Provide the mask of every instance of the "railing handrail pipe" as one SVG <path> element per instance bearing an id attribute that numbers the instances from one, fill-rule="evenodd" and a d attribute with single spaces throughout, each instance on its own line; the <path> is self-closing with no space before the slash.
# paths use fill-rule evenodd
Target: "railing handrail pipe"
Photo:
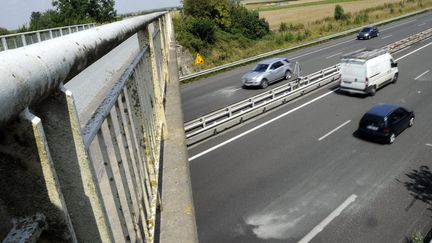
<path id="1" fill-rule="evenodd" d="M 96 25 L 96 23 L 89 23 L 85 24 L 80 24 L 67 26 L 44 29 L 32 31 L 23 32 L 10 34 L 5 35 L 1 35 L 0 38 L 7 38 L 15 36 L 27 35 L 32 34 L 43 32 L 66 29 L 75 27 L 84 26 L 91 26 L 95 27 Z"/>
<path id="2" fill-rule="evenodd" d="M 167 12 L 161 12 L 142 16 L 136 17 L 105 25 L 38 43 L 20 48 L 14 49 L 4 52 L 0 52 L 0 80 L 2 80 L 0 87 L 0 125 L 4 124 L 14 118 L 24 109 L 50 94 L 57 89 L 61 83 L 65 83 L 103 56 L 109 52 L 115 47 L 143 28 L 154 20 L 165 14 Z"/>

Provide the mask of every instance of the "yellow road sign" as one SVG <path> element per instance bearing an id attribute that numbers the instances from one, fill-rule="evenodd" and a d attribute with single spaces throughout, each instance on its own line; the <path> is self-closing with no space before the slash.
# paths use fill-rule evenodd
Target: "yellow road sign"
<path id="1" fill-rule="evenodd" d="M 204 60 L 202 56 L 198 53 L 197 52 L 195 63 L 195 65 L 199 65 L 204 64 Z"/>

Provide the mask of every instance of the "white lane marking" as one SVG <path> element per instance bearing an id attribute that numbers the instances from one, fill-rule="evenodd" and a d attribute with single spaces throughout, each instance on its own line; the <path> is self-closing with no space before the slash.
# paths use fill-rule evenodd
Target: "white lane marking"
<path id="1" fill-rule="evenodd" d="M 394 60 L 396 61 L 400 60 L 420 50 L 432 44 L 432 42 L 431 42 L 427 44 L 407 54 L 406 54 L 403 56 L 396 59 Z"/>
<path id="2" fill-rule="evenodd" d="M 330 59 L 331 58 L 342 54 L 342 52 L 339 52 L 330 56 L 326 57 L 326 59 Z"/>
<path id="3" fill-rule="evenodd" d="M 426 143 L 428 144 L 424 144 L 427 146 L 432 147 L 432 144 Z"/>
<path id="4" fill-rule="evenodd" d="M 416 26 L 422 26 L 426 24 L 425 22 L 423 23 Z"/>
<path id="5" fill-rule="evenodd" d="M 393 36 L 391 35 L 387 35 L 389 36 L 385 36 L 381 38 L 382 40 Z"/>
<path id="6" fill-rule="evenodd" d="M 244 89 L 240 87 L 240 88 L 233 89 L 233 91 L 237 91 L 242 89 Z"/>
<path id="7" fill-rule="evenodd" d="M 345 122 L 334 129 L 318 139 L 318 141 L 321 141 L 322 140 L 336 131 L 344 126 L 350 122 L 352 121 L 350 120 L 349 120 Z"/>
<path id="8" fill-rule="evenodd" d="M 418 19 L 413 19 L 413 20 L 398 24 L 387 28 L 381 29 L 381 31 L 389 30 L 390 29 L 401 26 L 402 25 L 404 25 L 415 21 Z"/>
<path id="9" fill-rule="evenodd" d="M 320 51 L 334 47 L 338 45 L 354 41 L 356 39 L 352 39 L 342 42 L 329 46 L 313 51 L 297 56 L 291 58 L 291 60 L 292 60 L 302 57 L 315 53 Z"/>
<path id="10" fill-rule="evenodd" d="M 418 79 L 429 72 L 431 70 L 428 70 L 424 72 L 416 77 L 414 80 L 417 80 Z"/>
<path id="11" fill-rule="evenodd" d="M 336 92 L 334 91 L 330 91 L 326 93 L 303 104 L 284 113 L 253 128 L 242 133 L 223 142 L 200 153 L 197 154 L 189 158 L 189 162 L 206 154 L 223 146 L 240 138 L 258 129 L 274 122 L 275 121 L 280 119 L 316 101 L 330 94 Z"/>
<path id="12" fill-rule="evenodd" d="M 307 243 L 310 241 L 319 233 L 334 219 L 338 216 L 339 216 L 342 211 L 346 208 L 353 202 L 357 199 L 357 195 L 353 194 L 347 198 L 343 203 L 332 212 L 322 221 L 316 226 L 305 236 L 297 243 Z"/>

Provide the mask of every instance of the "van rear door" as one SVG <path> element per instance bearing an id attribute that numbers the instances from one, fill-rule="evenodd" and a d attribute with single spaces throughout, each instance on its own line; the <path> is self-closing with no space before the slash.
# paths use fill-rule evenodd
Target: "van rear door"
<path id="1" fill-rule="evenodd" d="M 366 67 L 364 62 L 358 62 L 346 61 L 341 63 L 341 86 L 345 88 L 347 88 L 359 90 L 365 90 L 366 88 Z"/>

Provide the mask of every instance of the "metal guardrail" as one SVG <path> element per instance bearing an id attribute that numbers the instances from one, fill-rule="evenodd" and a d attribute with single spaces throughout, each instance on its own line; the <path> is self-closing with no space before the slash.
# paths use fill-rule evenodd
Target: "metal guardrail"
<path id="1" fill-rule="evenodd" d="M 300 78 L 244 100 L 215 111 L 198 118 L 185 123 L 185 129 L 187 144 L 188 146 L 212 136 L 259 115 L 271 109 L 284 104 L 307 93 L 339 79 L 340 75 L 339 68 L 338 64 Z M 432 35 L 432 28 L 383 47 L 387 49 L 392 53 L 403 49 L 413 44 L 431 37 Z"/>
<path id="2" fill-rule="evenodd" d="M 348 34 L 356 32 L 364 27 L 359 27 L 348 30 L 334 34 L 319 38 L 313 41 L 293 47 L 282 49 L 280 49 L 258 55 L 253 57 L 247 58 L 237 61 L 197 72 L 180 77 L 180 81 L 185 81 L 189 79 L 196 78 L 205 75 L 231 68 L 243 65 L 253 61 L 260 60 L 260 59 L 284 53 L 319 43 L 328 40 L 335 38 L 344 36 Z M 397 20 L 405 18 L 425 12 L 431 10 L 431 8 L 426 9 L 418 11 L 400 16 L 382 21 L 374 23 L 369 24 L 371 25 L 380 25 L 396 21 Z"/>
<path id="3" fill-rule="evenodd" d="M 17 48 L 36 43 L 50 39 L 88 29 L 95 27 L 97 25 L 94 23 L 88 23 L 90 24 L 85 24 L 69 26 L 47 29 L 40 30 L 6 35 L 0 36 L 0 51 L 3 51 Z"/>

